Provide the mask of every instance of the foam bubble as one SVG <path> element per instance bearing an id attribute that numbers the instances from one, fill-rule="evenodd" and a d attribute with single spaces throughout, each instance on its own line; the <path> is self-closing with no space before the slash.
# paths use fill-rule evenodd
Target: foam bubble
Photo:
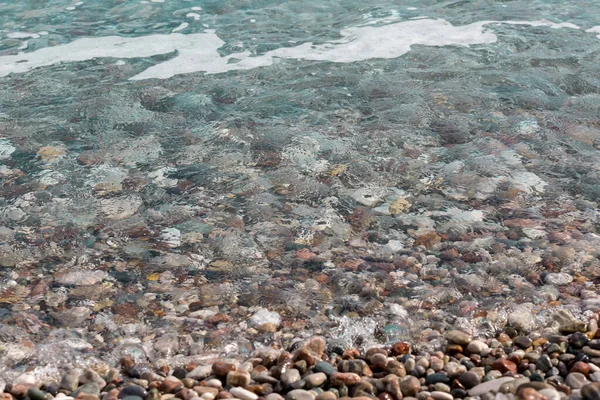
<path id="1" fill-rule="evenodd" d="M 156 78 L 164 79 L 181 74 L 199 72 L 211 74 L 248 69 L 271 65 L 276 58 L 309 60 L 348 63 L 377 58 L 387 59 L 400 57 L 408 52 L 413 45 L 437 46 L 465 46 L 494 43 L 497 39 L 496 35 L 485 26 L 503 23 L 515 25 L 546 26 L 553 28 L 565 28 L 580 29 L 575 25 L 568 23 L 555 23 L 548 21 L 509 21 L 505 22 L 483 21 L 457 27 L 442 19 L 421 19 L 393 23 L 381 26 L 366 25 L 342 29 L 341 38 L 321 45 L 306 43 L 291 47 L 275 49 L 259 56 L 252 56 L 248 50 L 222 57 L 217 50 L 225 44 L 211 29 L 201 33 L 186 35 L 175 33 L 168 35 L 152 35 L 130 38 L 113 36 L 79 39 L 67 44 L 40 49 L 32 52 L 0 57 L 0 77 L 62 62 L 83 61 L 101 57 L 128 58 L 146 57 L 177 52 L 175 57 L 151 67 L 129 79 L 136 80 Z M 198 20 L 201 15 L 188 12 L 187 16 Z M 236 63 L 230 63 L 230 59 L 235 59 Z"/>
<path id="2" fill-rule="evenodd" d="M 592 33 L 598 33 L 597 38 L 599 38 L 600 40 L 600 25 L 591 28 L 585 31 L 585 32 Z"/>

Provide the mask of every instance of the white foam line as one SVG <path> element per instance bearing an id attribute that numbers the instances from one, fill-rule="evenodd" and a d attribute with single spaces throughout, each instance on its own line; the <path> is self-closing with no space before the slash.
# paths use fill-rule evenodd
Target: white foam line
<path id="1" fill-rule="evenodd" d="M 35 38 L 39 38 L 41 34 L 36 33 L 22 32 L 10 32 L 5 35 L 9 38 L 18 39 Z"/>
<path id="2" fill-rule="evenodd" d="M 347 63 L 376 58 L 390 59 L 399 57 L 407 53 L 413 45 L 438 46 L 447 46 L 451 45 L 466 46 L 496 42 L 497 36 L 486 25 L 507 24 L 580 29 L 575 25 L 566 22 L 558 24 L 548 21 L 484 21 L 456 27 L 443 19 L 422 19 L 400 22 L 377 27 L 368 25 L 348 28 L 341 31 L 341 38 L 318 46 L 308 42 L 297 46 L 276 49 L 259 56 L 252 57 L 249 50 L 222 57 L 217 50 L 225 44 L 211 29 L 201 33 L 185 35 L 177 33 L 129 38 L 113 36 L 79 39 L 67 44 L 44 48 L 32 52 L 0 57 L 0 77 L 13 73 L 22 73 L 39 67 L 52 65 L 63 62 L 83 61 L 101 57 L 126 58 L 147 57 L 177 51 L 177 55 L 171 59 L 153 66 L 129 79 L 136 80 L 156 78 L 164 79 L 181 74 L 197 72 L 212 74 L 236 70 L 250 69 L 273 64 L 275 58 L 298 59 Z M 230 59 L 235 59 L 236 63 L 230 63 Z"/>

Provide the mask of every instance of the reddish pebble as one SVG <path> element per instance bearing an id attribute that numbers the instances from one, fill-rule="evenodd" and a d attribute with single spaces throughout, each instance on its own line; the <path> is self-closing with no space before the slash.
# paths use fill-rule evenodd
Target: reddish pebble
<path id="1" fill-rule="evenodd" d="M 350 386 L 358 384 L 361 380 L 360 376 L 354 373 L 350 373 L 336 372 L 331 375 L 330 380 L 331 385 L 335 386 L 339 386 L 343 385 Z"/>
<path id="2" fill-rule="evenodd" d="M 308 366 L 311 366 L 315 365 L 315 358 L 313 355 L 312 351 L 311 351 L 307 348 L 301 348 L 295 352 L 293 359 L 294 362 L 301 361 L 305 361 Z"/>
<path id="3" fill-rule="evenodd" d="M 128 356 L 125 356 L 120 360 L 120 364 L 123 369 L 127 370 L 135 366 L 136 363 L 134 359 Z"/>
<path id="4" fill-rule="evenodd" d="M 577 361 L 572 367 L 570 371 L 571 372 L 579 372 L 585 375 L 587 375 L 590 371 L 590 366 L 586 363 L 582 361 Z"/>
<path id="5" fill-rule="evenodd" d="M 501 358 L 497 360 L 492 364 L 492 370 L 497 370 L 504 374 L 504 373 L 509 372 L 516 374 L 517 372 L 517 366 L 515 363 L 504 358 Z"/>
<path id="6" fill-rule="evenodd" d="M 212 368 L 213 373 L 219 377 L 225 377 L 230 371 L 234 371 L 236 370 L 236 366 L 234 364 L 228 363 L 221 361 L 215 361 L 217 362 L 213 363 Z"/>
<path id="7" fill-rule="evenodd" d="M 408 354 L 410 350 L 410 346 L 408 343 L 404 342 L 398 342 L 392 345 L 392 353 L 394 356 Z"/>

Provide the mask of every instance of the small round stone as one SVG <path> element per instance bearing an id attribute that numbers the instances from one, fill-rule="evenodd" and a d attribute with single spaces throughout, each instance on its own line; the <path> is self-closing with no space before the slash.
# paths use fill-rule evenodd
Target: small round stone
<path id="1" fill-rule="evenodd" d="M 313 373 L 306 376 L 304 379 L 308 388 L 316 387 L 320 386 L 327 380 L 327 376 L 322 372 L 316 372 L 318 373 Z"/>
<path id="2" fill-rule="evenodd" d="M 238 387 L 234 387 L 229 390 L 229 391 L 234 397 L 239 399 L 242 400 L 257 400 L 259 396 L 252 392 L 243 388 Z"/>
<path id="3" fill-rule="evenodd" d="M 467 351 L 474 354 L 480 354 L 484 351 L 489 348 L 487 344 L 481 341 L 477 340 L 472 340 L 467 346 Z"/>
<path id="4" fill-rule="evenodd" d="M 313 392 L 301 389 L 296 389 L 287 393 L 285 400 L 315 400 L 316 395 Z M 246 399 L 241 399 L 244 400 Z"/>
<path id="5" fill-rule="evenodd" d="M 38 389 L 34 388 L 29 388 L 27 392 L 27 396 L 32 400 L 48 400 L 48 394 Z"/>
<path id="6" fill-rule="evenodd" d="M 580 389 L 585 385 L 589 383 L 589 382 L 586 377 L 586 376 L 581 373 L 575 372 L 568 374 L 565 380 L 565 382 L 570 388 L 575 389 Z"/>
<path id="7" fill-rule="evenodd" d="M 600 400 L 600 382 L 593 382 L 582 387 L 580 393 L 583 399 L 586 400 Z"/>
<path id="8" fill-rule="evenodd" d="M 532 345 L 532 341 L 529 337 L 525 336 L 519 336 L 515 338 L 514 337 L 513 342 L 514 344 L 523 349 L 527 349 L 528 348 Z"/>
<path id="9" fill-rule="evenodd" d="M 415 396 L 419 392 L 421 388 L 421 384 L 418 378 L 411 376 L 407 376 L 400 381 L 400 390 L 404 396 Z"/>
<path id="10" fill-rule="evenodd" d="M 144 398 L 146 395 L 146 391 L 143 387 L 136 385 L 129 385 L 124 387 L 119 391 L 118 398 L 120 399 L 124 399 L 125 397 L 132 396 L 136 396 Z"/>
<path id="11" fill-rule="evenodd" d="M 460 376 L 459 381 L 466 389 L 470 389 L 476 386 L 481 383 L 481 377 L 476 373 L 472 371 L 467 371 Z"/>
<path id="12" fill-rule="evenodd" d="M 453 400 L 453 396 L 449 393 L 438 391 L 434 391 L 430 393 L 430 395 L 431 397 L 436 400 Z"/>
<path id="13" fill-rule="evenodd" d="M 449 376 L 443 373 L 435 373 L 428 375 L 426 378 L 426 384 L 435 384 L 439 382 L 446 383 L 450 383 L 450 379 Z"/>

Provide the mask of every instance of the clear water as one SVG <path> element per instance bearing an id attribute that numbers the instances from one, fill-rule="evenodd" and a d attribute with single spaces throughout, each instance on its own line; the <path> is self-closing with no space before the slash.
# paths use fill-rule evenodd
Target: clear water
<path id="1" fill-rule="evenodd" d="M 0 3 L 0 336 L 5 368 L 21 370 L 32 364 L 68 365 L 74 358 L 110 360 L 124 353 L 157 360 L 178 353 L 199 357 L 221 352 L 246 353 L 258 347 L 316 333 L 335 336 L 341 345 L 419 337 L 436 342 L 427 326 L 459 326 L 486 334 L 503 325 L 516 304 L 525 304 L 543 329 L 554 306 L 566 307 L 583 319 L 596 309 L 595 284 L 600 274 L 598 223 L 600 124 L 600 3 L 596 1 L 271 1 L 167 1 L 162 2 L 130 1 L 12 1 Z M 277 334 L 265 332 L 248 321 L 262 307 L 276 312 L 283 318 Z"/>

